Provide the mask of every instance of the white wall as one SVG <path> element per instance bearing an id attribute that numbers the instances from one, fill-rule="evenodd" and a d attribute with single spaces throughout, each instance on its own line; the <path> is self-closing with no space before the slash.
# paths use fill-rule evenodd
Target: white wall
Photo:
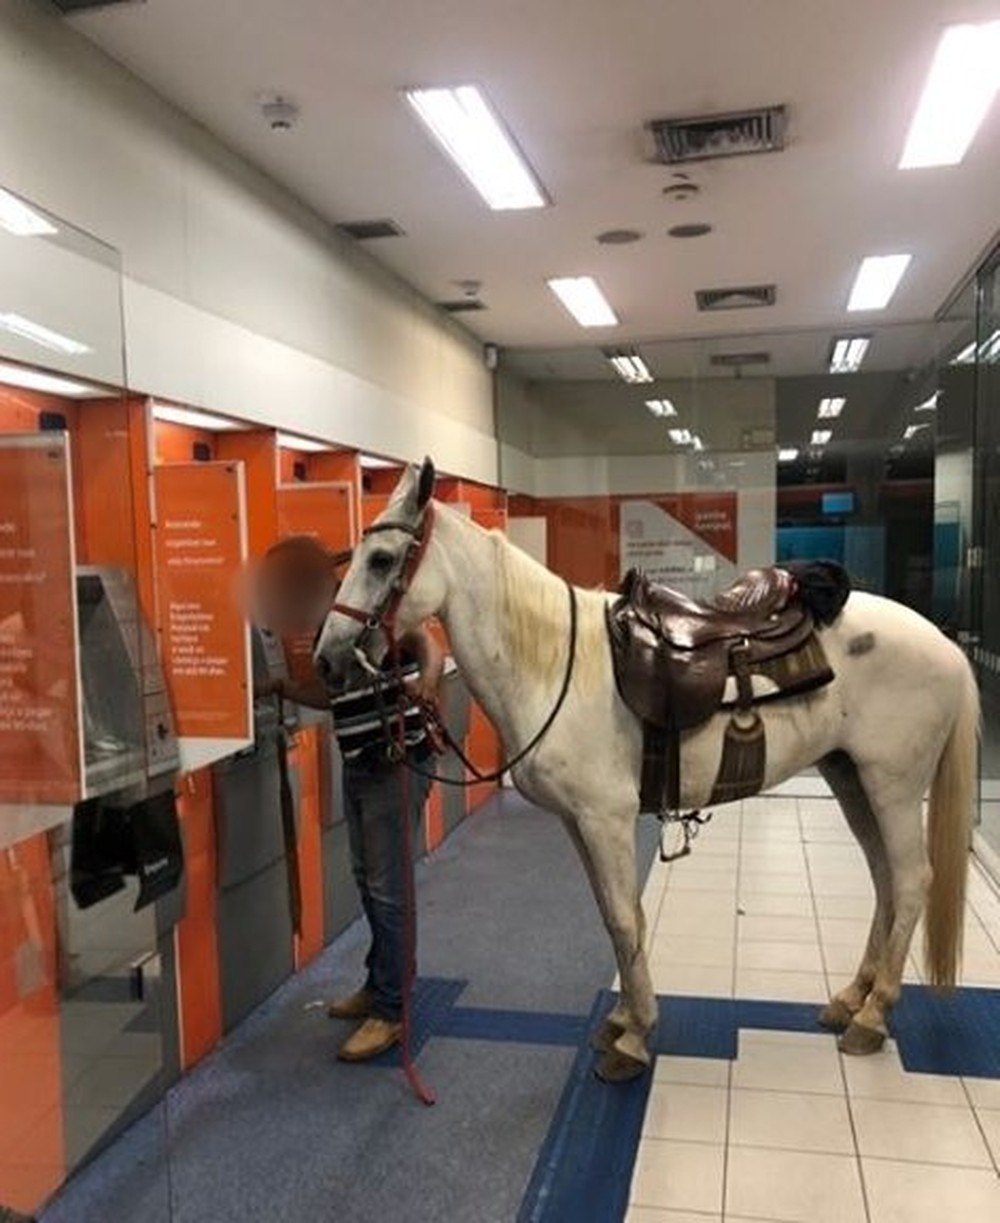
<path id="1" fill-rule="evenodd" d="M 443 470 L 493 483 L 496 477 L 491 381 L 478 342 L 347 243 L 271 181 L 260 175 L 32 0 L 0 0 L 0 149 L 0 183 L 120 250 L 124 273 L 125 342 L 129 381 L 135 389 L 411 459 L 430 449 Z M 67 301 L 86 298 L 85 279 L 67 275 L 60 288 Z"/>

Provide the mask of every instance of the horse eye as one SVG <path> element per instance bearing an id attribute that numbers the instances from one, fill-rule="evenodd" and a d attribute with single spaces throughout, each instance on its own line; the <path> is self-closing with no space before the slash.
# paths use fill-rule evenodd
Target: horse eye
<path id="1" fill-rule="evenodd" d="M 367 564 L 370 571 L 377 575 L 383 575 L 387 574 L 394 564 L 394 557 L 391 553 L 384 551 L 378 551 L 373 553 L 368 559 Z"/>

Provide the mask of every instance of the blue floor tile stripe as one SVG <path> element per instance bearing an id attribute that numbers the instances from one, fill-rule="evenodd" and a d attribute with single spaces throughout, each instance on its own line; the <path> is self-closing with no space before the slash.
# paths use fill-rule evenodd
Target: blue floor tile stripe
<path id="1" fill-rule="evenodd" d="M 584 1016 L 560 1013 L 456 1007 L 445 1017 L 435 1036 L 464 1039 L 549 1046 L 577 1047 L 587 1032 L 587 1020 Z"/>
<path id="2" fill-rule="evenodd" d="M 518 1213 L 517 1223 L 618 1223 L 624 1216 L 634 1161 L 652 1080 L 650 1073 L 628 1083 L 610 1086 L 599 1081 L 593 1071 L 597 1055 L 585 1040 L 578 1052 Z M 612 1005 L 613 994 L 601 992 L 585 1025 L 587 1032 L 597 1027 Z"/>

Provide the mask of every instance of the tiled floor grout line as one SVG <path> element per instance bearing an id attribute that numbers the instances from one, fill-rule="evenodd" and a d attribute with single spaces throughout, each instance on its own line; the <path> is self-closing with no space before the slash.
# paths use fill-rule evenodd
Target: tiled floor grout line
<path id="1" fill-rule="evenodd" d="M 745 813 L 742 799 L 739 805 L 739 830 L 737 838 L 736 861 L 736 882 L 733 905 L 733 946 L 731 984 L 731 997 L 735 998 L 738 967 L 739 943 L 739 925 L 741 913 L 741 879 L 743 866 L 742 855 Z M 726 1086 L 726 1104 L 721 1195 L 721 1218 L 725 1220 L 727 1213 L 731 1129 L 732 1123 L 734 1080 L 734 1067 L 740 1053 L 737 1046 L 737 1057 L 728 1062 Z M 740 1036 L 737 1031 L 737 1043 Z"/>
<path id="2" fill-rule="evenodd" d="M 838 1049 L 837 1055 L 849 1125 L 854 1146 L 854 1157 L 857 1170 L 866 1220 L 871 1223 L 872 1215 L 852 1102 L 844 1062 L 844 1056 Z M 814 888 L 811 861 L 807 849 L 806 833 L 798 800 L 796 800 L 810 895 L 827 992 L 832 996 L 830 977 Z"/>

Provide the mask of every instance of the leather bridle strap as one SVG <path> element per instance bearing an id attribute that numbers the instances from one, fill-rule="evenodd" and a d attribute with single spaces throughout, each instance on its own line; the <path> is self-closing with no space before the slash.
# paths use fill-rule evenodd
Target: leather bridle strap
<path id="1" fill-rule="evenodd" d="M 362 533 L 363 539 L 373 534 L 394 530 L 408 534 L 411 538 L 399 575 L 389 588 L 381 602 L 369 612 L 335 601 L 330 610 L 358 621 L 364 626 L 355 643 L 355 651 L 367 657 L 364 648 L 370 635 L 379 628 L 386 632 L 391 647 L 395 638 L 395 622 L 399 607 L 408 590 L 425 555 L 433 531 L 434 519 L 433 502 L 428 502 L 419 525 L 389 519 L 373 524 Z"/>

